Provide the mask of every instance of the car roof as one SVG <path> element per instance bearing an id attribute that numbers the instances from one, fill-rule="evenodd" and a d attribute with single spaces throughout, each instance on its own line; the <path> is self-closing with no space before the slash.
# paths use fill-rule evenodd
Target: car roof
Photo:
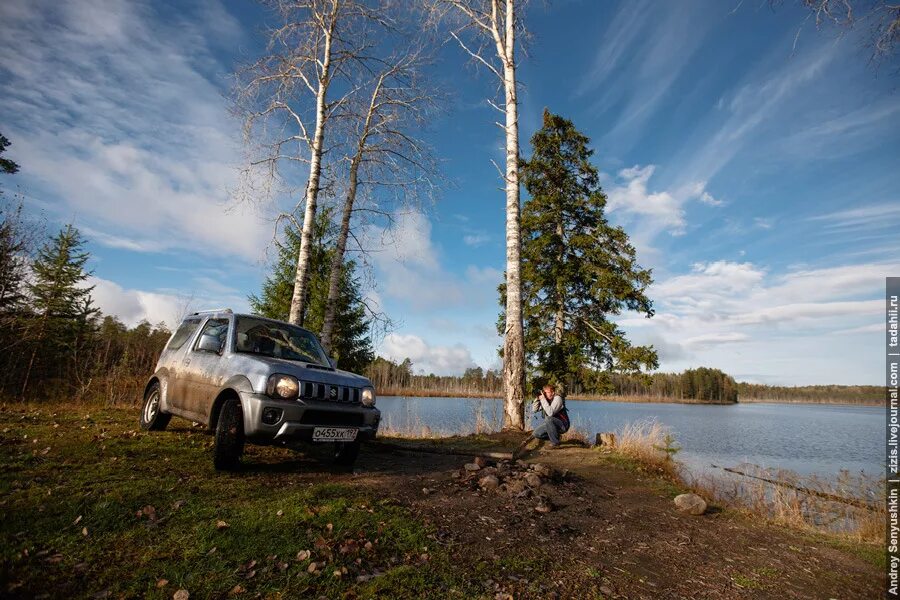
<path id="1" fill-rule="evenodd" d="M 314 334 L 309 330 L 303 327 L 289 323 L 290 322 L 270 318 L 255 314 L 241 313 L 235 313 L 229 308 L 196 311 L 183 317 L 182 322 L 197 318 L 229 316 L 251 318 L 281 325 L 287 325 L 292 327 L 296 327 L 308 333 Z"/>
<path id="2" fill-rule="evenodd" d="M 281 325 L 286 325 L 298 328 L 309 333 L 313 333 L 306 328 L 296 325 L 294 325 L 288 322 L 280 320 L 270 318 L 259 315 L 243 313 L 237 313 L 233 315 L 236 317 L 243 317 L 255 319 L 269 322 Z"/>

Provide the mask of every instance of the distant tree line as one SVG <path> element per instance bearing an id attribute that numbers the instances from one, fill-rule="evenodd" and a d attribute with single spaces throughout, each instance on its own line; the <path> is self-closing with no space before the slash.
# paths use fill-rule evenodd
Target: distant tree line
<path id="1" fill-rule="evenodd" d="M 883 404 L 885 399 L 885 388 L 880 386 L 860 385 L 851 386 L 835 385 L 793 386 L 778 386 L 740 382 L 738 386 L 738 393 L 742 402 L 779 402 L 790 403 L 794 402 L 803 403 L 807 402 L 841 404 Z"/>
<path id="2" fill-rule="evenodd" d="M 652 397 L 660 399 L 714 402 L 737 402 L 738 385 L 732 377 L 717 369 L 699 368 L 688 370 L 680 374 L 660 373 L 649 375 L 633 375 L 603 372 L 583 373 L 579 379 L 580 383 L 564 391 L 570 396 L 609 396 Z M 414 374 L 412 361 L 408 358 L 399 363 L 379 356 L 369 366 L 366 373 L 380 393 L 463 396 L 501 396 L 503 392 L 501 372 L 474 367 L 467 369 L 462 376 L 441 376 L 433 374 Z"/>
<path id="3" fill-rule="evenodd" d="M 883 402 L 884 388 L 877 386 L 847 386 L 833 385 L 788 387 L 736 382 L 733 377 L 718 369 L 701 367 L 678 373 L 658 373 L 638 375 L 593 371 L 580 373 L 577 384 L 565 391 L 570 398 L 618 398 L 639 401 L 676 401 L 722 403 L 770 401 L 779 402 L 853 404 L 877 404 Z M 396 395 L 487 397 L 499 397 L 503 396 L 502 373 L 477 367 L 467 369 L 462 376 L 441 376 L 433 374 L 414 373 L 414 363 L 408 358 L 397 363 L 378 355 L 365 371 L 380 394 Z"/>
<path id="4" fill-rule="evenodd" d="M 409 358 L 398 363 L 379 356 L 371 362 L 365 372 L 377 389 L 383 393 L 398 393 L 424 395 L 471 396 L 500 396 L 503 391 L 501 372 L 489 369 L 484 371 L 480 366 L 467 369 L 462 376 L 443 376 L 432 374 L 413 374 L 413 364 Z"/>

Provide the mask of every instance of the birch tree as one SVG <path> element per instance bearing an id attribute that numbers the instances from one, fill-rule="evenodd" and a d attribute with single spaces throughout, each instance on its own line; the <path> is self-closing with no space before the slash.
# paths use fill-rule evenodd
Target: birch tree
<path id="1" fill-rule="evenodd" d="M 505 392 L 504 413 L 504 428 L 524 430 L 525 358 L 520 269 L 521 261 L 518 112 L 516 72 L 516 45 L 525 33 L 524 26 L 518 14 L 525 0 L 431 0 L 432 16 L 449 24 L 451 36 L 476 64 L 486 68 L 496 79 L 503 92 L 503 106 L 489 100 L 489 103 L 506 117 L 503 123 L 498 123 L 505 133 L 505 169 L 503 173 L 506 195 L 506 294 L 503 360 Z"/>
<path id="2" fill-rule="evenodd" d="M 355 212 L 367 211 L 390 217 L 389 208 L 371 203 L 359 207 L 360 190 L 371 192 L 382 187 L 382 199 L 396 197 L 408 205 L 433 188 L 436 171 L 434 160 L 427 145 L 417 137 L 415 131 L 424 127 L 427 116 L 434 103 L 434 96 L 423 83 L 420 70 L 424 63 L 422 51 L 413 49 L 397 52 L 380 61 L 380 68 L 373 72 L 363 72 L 364 83 L 359 84 L 369 92 L 348 103 L 341 117 L 348 142 L 348 149 L 344 156 L 347 177 L 335 250 L 331 260 L 326 310 L 320 338 L 326 351 L 332 351 L 336 309 L 348 240 L 351 234 L 351 221 Z"/>
<path id="3" fill-rule="evenodd" d="M 327 131 L 336 112 L 352 97 L 356 90 L 349 86 L 334 86 L 336 79 L 346 77 L 352 64 L 365 60 L 367 51 L 375 44 L 372 26 L 385 24 L 377 8 L 356 0 L 270 0 L 266 2 L 273 10 L 280 24 L 270 31 L 266 54 L 239 74 L 237 108 L 244 121 L 244 135 L 248 150 L 248 164 L 244 172 L 245 194 L 273 196 L 276 181 L 291 180 L 293 174 L 280 172 L 283 164 L 307 166 L 308 170 L 302 200 L 296 204 L 295 211 L 302 209 L 301 246 L 298 256 L 289 321 L 303 325 L 309 275 L 309 261 L 316 211 L 322 184 L 323 161 L 327 152 Z M 262 188 L 257 187 L 256 178 L 262 174 Z"/>

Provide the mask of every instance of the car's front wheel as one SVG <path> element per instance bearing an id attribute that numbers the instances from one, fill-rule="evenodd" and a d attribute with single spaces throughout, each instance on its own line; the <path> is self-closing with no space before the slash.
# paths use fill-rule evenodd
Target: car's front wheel
<path id="1" fill-rule="evenodd" d="M 164 430 L 167 426 L 171 418 L 170 414 L 161 412 L 160 405 L 161 392 L 159 382 L 154 382 L 148 388 L 145 394 L 140 419 L 140 427 L 145 430 L 156 431 Z"/>
<path id="2" fill-rule="evenodd" d="M 232 470 L 236 468 L 243 451 L 244 441 L 243 418 L 242 408 L 239 401 L 233 397 L 224 401 L 216 426 L 214 449 L 214 467 L 218 470 Z"/>
<path id="3" fill-rule="evenodd" d="M 339 466 L 346 467 L 352 467 L 355 463 L 359 454 L 361 445 L 358 441 L 353 442 L 335 443 L 334 456 L 334 463 Z"/>

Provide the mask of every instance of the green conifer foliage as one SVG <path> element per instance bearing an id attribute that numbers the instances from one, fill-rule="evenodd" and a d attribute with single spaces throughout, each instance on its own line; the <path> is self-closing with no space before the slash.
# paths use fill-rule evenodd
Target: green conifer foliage
<path id="1" fill-rule="evenodd" d="M 371 323 L 367 316 L 361 296 L 359 279 L 354 275 L 355 267 L 354 261 L 346 261 L 342 272 L 335 321 L 334 341 L 332 354 L 337 360 L 341 369 L 362 373 L 374 357 L 370 329 Z M 251 308 L 255 313 L 271 318 L 288 321 L 296 269 L 296 263 L 301 241 L 300 233 L 294 227 L 287 227 L 278 248 L 278 257 L 258 296 L 252 294 L 249 299 Z M 323 209 L 316 217 L 310 256 L 308 295 L 303 321 L 304 327 L 318 335 L 322 328 L 328 291 L 328 279 L 331 257 L 335 250 L 333 244 L 336 228 L 331 219 L 331 209 Z"/>
<path id="2" fill-rule="evenodd" d="M 522 270 L 526 349 L 530 370 L 536 379 L 574 385 L 586 369 L 634 373 L 658 367 L 657 355 L 652 346 L 633 346 L 612 319 L 626 310 L 653 316 L 652 301 L 644 294 L 651 281 L 651 273 L 638 264 L 635 250 L 623 228 L 609 225 L 604 213 L 606 198 L 599 185 L 598 170 L 589 162 L 593 152 L 589 147 L 589 139 L 577 130 L 571 121 L 545 110 L 542 127 L 531 139 L 533 150 L 531 159 L 522 162 L 522 180 L 530 196 L 524 206 L 522 220 Z"/>

